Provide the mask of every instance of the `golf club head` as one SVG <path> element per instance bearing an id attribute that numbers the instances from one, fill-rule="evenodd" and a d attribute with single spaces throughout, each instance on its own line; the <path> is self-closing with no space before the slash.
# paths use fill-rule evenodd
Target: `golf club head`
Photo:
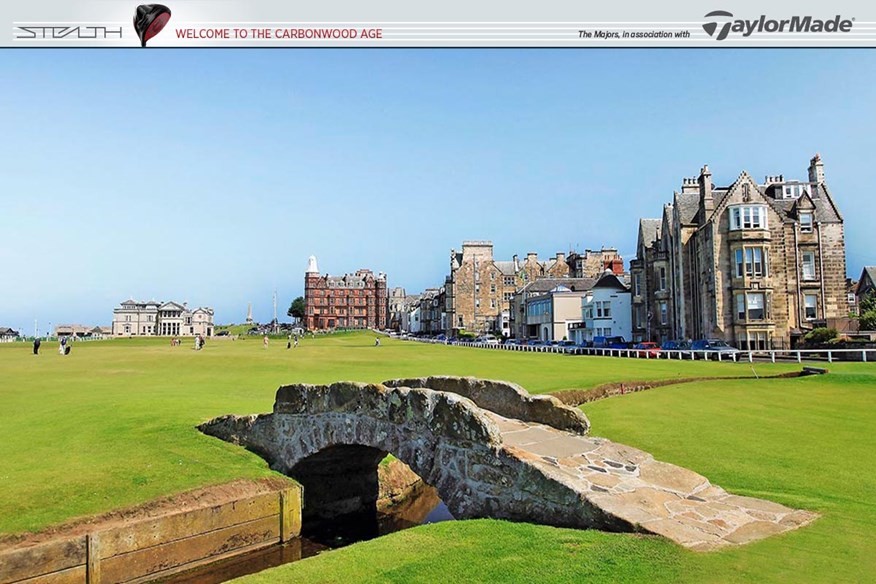
<path id="1" fill-rule="evenodd" d="M 160 4 L 146 4 L 137 6 L 133 21 L 134 28 L 141 42 L 141 47 L 145 47 L 148 40 L 156 36 L 164 27 L 170 18 L 171 12 L 169 8 Z"/>

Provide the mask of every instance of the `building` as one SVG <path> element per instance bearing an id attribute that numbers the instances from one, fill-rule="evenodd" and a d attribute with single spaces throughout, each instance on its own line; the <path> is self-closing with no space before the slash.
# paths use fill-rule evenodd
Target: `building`
<path id="1" fill-rule="evenodd" d="M 18 339 L 20 336 L 19 332 L 15 330 L 8 327 L 0 327 L 0 342 L 12 342 Z"/>
<path id="2" fill-rule="evenodd" d="M 319 275 L 316 256 L 310 256 L 305 276 L 305 312 L 304 325 L 309 330 L 328 330 L 338 328 L 362 328 L 385 329 L 387 325 L 387 280 L 383 273 L 374 274 L 371 270 L 361 269 L 354 273 L 341 276 Z"/>
<path id="3" fill-rule="evenodd" d="M 631 296 L 631 340 L 635 342 L 654 339 L 666 340 L 673 338 L 673 330 L 670 322 L 671 304 L 673 299 L 670 293 L 668 278 L 670 274 L 668 259 L 668 252 L 662 249 L 662 219 L 640 219 L 637 240 L 637 256 L 630 264 Z"/>
<path id="4" fill-rule="evenodd" d="M 544 277 L 563 277 L 570 273 L 563 253 L 557 253 L 555 257 L 543 262 L 539 261 L 536 253 L 530 252 L 523 261 L 515 255 L 510 261 L 496 261 L 493 256 L 493 245 L 491 241 L 464 241 L 460 252 L 451 249 L 450 260 L 450 273 L 445 280 L 445 329 L 450 335 L 462 332 L 484 333 L 489 332 L 503 336 L 510 336 L 510 301 L 517 289 L 528 283 Z"/>
<path id="5" fill-rule="evenodd" d="M 570 338 L 578 344 L 590 343 L 597 337 L 621 336 L 626 340 L 632 339 L 631 304 L 631 295 L 630 288 L 608 268 L 603 275 L 586 293 L 582 299 L 581 306 L 581 324 L 575 327 L 571 332 Z"/>
<path id="6" fill-rule="evenodd" d="M 867 295 L 876 293 L 876 266 L 865 266 L 858 281 L 855 294 L 856 298 L 855 304 L 859 307 L 861 302 Z"/>
<path id="7" fill-rule="evenodd" d="M 213 321 L 214 313 L 211 308 L 200 307 L 193 310 L 189 309 L 186 303 L 147 301 L 149 302 L 139 302 L 129 298 L 113 311 L 112 336 L 192 336 L 199 335 L 209 337 L 213 335 Z"/>
<path id="8" fill-rule="evenodd" d="M 580 299 L 595 282 L 594 278 L 543 278 L 526 284 L 516 291 L 509 302 L 510 326 L 510 336 L 519 339 L 562 340 L 568 333 L 560 331 L 567 322 L 571 326 L 580 322 Z M 559 295 L 542 314 L 529 314 L 536 310 L 528 307 L 538 298 L 542 298 L 552 294 Z M 550 332 L 545 334 L 544 325 L 550 323 Z M 559 338 L 555 339 L 554 332 L 559 332 Z M 568 300 L 577 297 L 577 301 Z"/>
<path id="9" fill-rule="evenodd" d="M 107 327 L 93 326 L 74 324 L 63 324 L 55 326 L 55 336 L 59 338 L 62 337 L 70 337 L 96 339 L 101 339 L 112 336 L 112 327 Z"/>
<path id="10" fill-rule="evenodd" d="M 404 330 L 402 327 L 407 306 L 405 289 L 400 287 L 396 287 L 389 290 L 387 304 L 388 326 L 389 330 L 396 331 Z"/>
<path id="11" fill-rule="evenodd" d="M 609 248 L 603 247 L 599 250 L 586 249 L 584 253 L 570 252 L 566 260 L 570 270 L 569 276 L 577 278 L 588 278 L 599 279 L 607 269 L 620 276 L 624 273 L 624 260 L 616 248 Z"/>
<path id="12" fill-rule="evenodd" d="M 697 178 L 686 178 L 659 220 L 640 220 L 637 258 L 631 262 L 633 339 L 660 341 L 677 338 L 720 338 L 742 349 L 791 348 L 811 329 L 848 314 L 843 218 L 824 179 L 824 166 L 818 154 L 810 160 L 807 180 L 786 180 L 782 175 L 766 177 L 760 185 L 744 170 L 731 185 L 715 187 L 708 166 L 704 166 Z"/>

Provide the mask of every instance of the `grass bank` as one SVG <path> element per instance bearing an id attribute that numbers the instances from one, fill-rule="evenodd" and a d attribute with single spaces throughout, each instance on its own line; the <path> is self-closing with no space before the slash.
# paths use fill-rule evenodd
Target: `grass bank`
<path id="1" fill-rule="evenodd" d="M 588 404 L 583 407 L 593 423 L 593 433 L 648 450 L 658 458 L 696 470 L 729 490 L 819 512 L 823 517 L 801 530 L 733 549 L 704 554 L 688 551 L 659 538 L 562 529 L 484 520 L 424 526 L 332 552 L 236 581 L 242 584 L 276 584 L 295 581 L 320 582 L 620 582 L 805 583 L 872 582 L 876 569 L 876 498 L 876 369 L 874 365 L 841 366 L 828 376 L 752 381 L 728 380 L 669 386 Z"/>

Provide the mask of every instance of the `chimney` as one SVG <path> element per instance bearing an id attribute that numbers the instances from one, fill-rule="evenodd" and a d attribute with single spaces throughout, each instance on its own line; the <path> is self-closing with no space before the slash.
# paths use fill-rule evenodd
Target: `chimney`
<path id="1" fill-rule="evenodd" d="M 528 252 L 527 255 L 527 261 L 528 263 L 531 259 L 533 261 L 537 261 L 537 253 L 535 252 Z"/>
<path id="2" fill-rule="evenodd" d="M 559 263 L 565 263 L 565 253 L 561 252 L 557 252 L 556 255 L 556 262 Z"/>
<path id="3" fill-rule="evenodd" d="M 519 265 L 519 259 L 517 254 L 516 254 L 514 255 L 513 256 L 513 260 L 514 272 L 518 272 L 520 268 Z"/>
<path id="4" fill-rule="evenodd" d="M 810 161 L 810 165 L 808 169 L 809 182 L 819 184 L 824 183 L 824 171 L 823 164 L 821 160 L 820 154 L 816 153 L 814 157 Z"/>
<path id="5" fill-rule="evenodd" d="M 711 173 L 707 165 L 704 165 L 698 179 L 699 190 L 701 199 L 701 205 L 707 214 L 714 210 L 714 200 L 712 196 L 712 188 Z"/>

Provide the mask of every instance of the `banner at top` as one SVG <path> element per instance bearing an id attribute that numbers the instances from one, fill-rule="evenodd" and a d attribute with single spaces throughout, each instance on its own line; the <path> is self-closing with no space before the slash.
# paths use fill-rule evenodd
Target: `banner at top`
<path id="1" fill-rule="evenodd" d="M 7 0 L 0 9 L 0 18 L 6 21 L 6 34 L 0 34 L 0 45 L 9 47 L 460 47 L 876 47 L 876 8 L 871 4 L 844 2 L 826 4 L 819 2 L 775 3 L 767 9 L 760 2 L 685 2 L 663 7 L 641 1 L 602 5 L 564 0 L 542 3 L 511 4 L 492 0 L 475 4 L 456 0 L 433 5 L 387 0 L 372 3 L 343 0 L 307 5 L 279 0 L 164 0 L 160 3 L 95 0 Z"/>

